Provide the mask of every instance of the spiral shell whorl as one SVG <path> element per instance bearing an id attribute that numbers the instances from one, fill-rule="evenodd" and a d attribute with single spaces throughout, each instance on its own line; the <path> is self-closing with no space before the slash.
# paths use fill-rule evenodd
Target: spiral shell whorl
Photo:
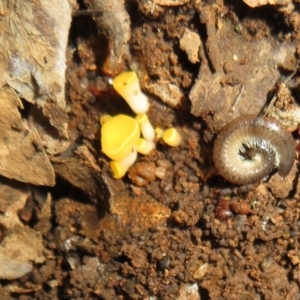
<path id="1" fill-rule="evenodd" d="M 277 167 L 281 176 L 287 176 L 291 169 L 294 161 L 295 148 L 294 150 L 294 141 L 291 135 L 285 128 L 272 118 L 259 118 L 255 115 L 244 115 L 230 122 L 222 129 L 217 138 L 214 145 L 213 156 L 215 166 L 219 173 L 227 180 L 233 183 L 241 185 L 254 183 L 259 181 L 272 172 Z"/>

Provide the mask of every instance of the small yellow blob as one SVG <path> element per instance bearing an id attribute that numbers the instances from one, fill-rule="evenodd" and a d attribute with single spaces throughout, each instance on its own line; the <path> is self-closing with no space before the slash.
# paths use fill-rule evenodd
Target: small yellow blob
<path id="1" fill-rule="evenodd" d="M 180 133 L 174 128 L 170 128 L 166 130 L 165 130 L 162 136 L 163 141 L 168 145 L 174 147 L 179 146 L 179 143 L 180 145 L 182 139 Z"/>
<path id="2" fill-rule="evenodd" d="M 136 146 L 137 142 L 140 137 L 140 127 L 135 119 L 125 115 L 120 114 L 105 121 L 101 129 L 101 136 L 102 152 L 110 158 L 115 161 L 119 161 L 128 156 L 133 150 Z"/>
<path id="3" fill-rule="evenodd" d="M 142 138 L 140 138 L 137 143 L 137 151 L 142 154 L 145 155 L 149 154 L 155 147 L 155 143 L 152 141 L 148 141 Z"/>
<path id="4" fill-rule="evenodd" d="M 164 131 L 162 128 L 158 127 L 156 127 L 155 130 L 156 138 L 160 139 L 163 135 Z"/>
<path id="5" fill-rule="evenodd" d="M 139 83 L 137 75 L 135 72 L 129 71 L 131 72 L 126 72 L 122 73 L 113 79 L 113 86 L 116 91 L 123 97 L 130 107 L 136 114 L 143 113 L 147 112 L 149 107 L 148 99 L 145 94 L 142 93 Z"/>

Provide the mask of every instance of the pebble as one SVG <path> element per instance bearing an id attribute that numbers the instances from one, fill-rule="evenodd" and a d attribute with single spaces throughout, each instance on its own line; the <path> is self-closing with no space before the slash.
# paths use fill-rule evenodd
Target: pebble
<path id="1" fill-rule="evenodd" d="M 152 162 L 138 162 L 129 169 L 128 176 L 131 181 L 138 186 L 144 186 L 152 182 L 156 179 L 155 173 L 156 167 L 154 163 Z"/>

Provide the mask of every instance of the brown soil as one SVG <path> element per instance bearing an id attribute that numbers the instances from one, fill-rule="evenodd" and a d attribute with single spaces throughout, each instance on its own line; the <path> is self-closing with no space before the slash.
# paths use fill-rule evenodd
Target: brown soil
<path id="1" fill-rule="evenodd" d="M 37 300 L 52 299 L 103 299 L 107 300 L 120 299 L 224 299 L 228 300 L 265 299 L 300 299 L 299 242 L 300 187 L 296 163 L 288 180 L 278 176 L 250 186 L 235 186 L 223 180 L 215 171 L 212 160 L 213 142 L 218 131 L 234 117 L 247 113 L 258 113 L 265 103 L 269 92 L 278 89 L 277 109 L 291 113 L 283 116 L 288 121 L 299 94 L 299 79 L 297 75 L 285 87 L 276 86 L 276 81 L 285 77 L 297 68 L 297 47 L 300 37 L 300 19 L 297 2 L 283 7 L 268 5 L 252 9 L 241 1 L 206 1 L 192 1 L 176 6 L 152 5 L 152 1 L 137 1 L 126 2 L 131 22 L 131 35 L 128 48 L 124 50 L 121 69 L 135 69 L 150 100 L 149 116 L 151 123 L 163 128 L 176 126 L 184 138 L 181 146 L 172 148 L 160 142 L 149 156 L 140 156 L 123 180 L 114 180 L 107 164 L 109 160 L 100 151 L 100 116 L 107 113 L 114 115 L 121 113 L 133 115 L 128 106 L 109 84 L 102 68 L 105 63 L 109 38 L 100 34 L 91 15 L 74 17 L 69 40 L 67 79 L 67 98 L 71 146 L 63 155 L 51 158 L 57 177 L 54 189 L 34 188 L 24 207 L 18 213 L 21 222 L 41 233 L 46 261 L 34 264 L 33 271 L 18 279 L 2 281 L 3 299 Z M 234 111 L 229 111 L 244 84 L 246 91 Z M 50 195 L 48 212 L 43 211 L 44 204 Z M 296 130 L 298 125 L 288 123 L 289 130 Z"/>

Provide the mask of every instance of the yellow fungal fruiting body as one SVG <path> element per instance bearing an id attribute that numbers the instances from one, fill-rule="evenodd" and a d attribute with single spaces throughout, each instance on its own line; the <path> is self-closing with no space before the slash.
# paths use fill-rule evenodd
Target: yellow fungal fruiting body
<path id="1" fill-rule="evenodd" d="M 114 117 L 107 119 L 102 126 L 101 130 L 101 134 L 102 152 L 106 155 L 113 160 L 118 161 L 122 160 L 130 154 L 136 146 L 137 142 L 140 137 L 140 127 L 135 119 L 125 115 L 120 114 Z"/>
<path id="2" fill-rule="evenodd" d="M 155 138 L 162 138 L 166 144 L 175 147 L 181 143 L 181 137 L 178 131 L 174 128 L 170 128 L 166 130 L 159 128 L 154 129 L 150 122 L 146 113 L 149 107 L 148 98 L 142 93 L 137 76 L 136 72 L 124 72 L 113 79 L 112 83 L 114 88 L 125 100 L 131 108 L 137 114 L 136 118 L 121 114 L 113 117 L 108 115 L 103 116 L 100 120 L 101 128 L 101 136 L 102 152 L 111 159 L 110 165 L 114 178 L 118 179 L 123 177 L 131 166 L 133 165 L 137 158 L 137 152 L 147 155 L 155 148 Z"/>
<path id="3" fill-rule="evenodd" d="M 154 148 L 155 150 L 155 143 L 152 141 L 148 141 L 142 138 L 140 138 L 137 143 L 137 151 L 140 153 L 144 155 L 148 155 Z"/>
<path id="4" fill-rule="evenodd" d="M 122 178 L 133 164 L 137 158 L 137 151 L 135 150 L 133 150 L 129 155 L 125 157 L 121 160 L 117 161 L 111 161 L 110 164 L 111 169 L 113 173 L 114 178 L 118 179 Z"/>
<path id="5" fill-rule="evenodd" d="M 155 133 L 154 129 L 149 120 L 148 116 L 144 113 L 142 114 L 138 114 L 135 119 L 136 119 L 140 127 L 141 131 L 142 134 L 145 140 L 150 141 L 154 141 L 155 137 Z"/>
<path id="6" fill-rule="evenodd" d="M 157 139 L 158 139 L 162 138 L 164 131 L 162 128 L 158 127 L 156 127 L 155 130 L 155 134 Z"/>
<path id="7" fill-rule="evenodd" d="M 145 94 L 142 93 L 140 87 L 136 72 L 129 71 L 122 73 L 113 79 L 113 86 L 116 91 L 123 97 L 133 111 L 137 114 L 144 113 L 148 111 L 149 105 L 148 99 Z"/>
<path id="8" fill-rule="evenodd" d="M 165 130 L 162 136 L 163 141 L 168 145 L 174 147 L 179 146 L 181 142 L 182 139 L 180 133 L 174 128 L 170 128 L 166 130 Z"/>

